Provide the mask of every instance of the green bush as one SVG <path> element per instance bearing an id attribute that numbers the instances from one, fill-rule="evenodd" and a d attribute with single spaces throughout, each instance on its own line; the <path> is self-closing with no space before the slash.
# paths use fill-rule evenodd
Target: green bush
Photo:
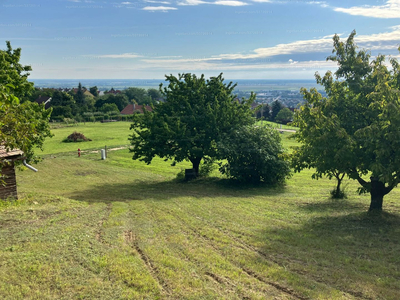
<path id="1" fill-rule="evenodd" d="M 219 145 L 220 155 L 227 160 L 227 163 L 220 163 L 220 171 L 230 178 L 241 182 L 252 183 L 258 183 L 275 184 L 280 183 L 290 176 L 290 171 L 289 164 L 285 159 L 285 155 L 282 148 L 279 133 L 270 127 L 246 126 L 234 131 L 230 135 L 225 137 Z"/>

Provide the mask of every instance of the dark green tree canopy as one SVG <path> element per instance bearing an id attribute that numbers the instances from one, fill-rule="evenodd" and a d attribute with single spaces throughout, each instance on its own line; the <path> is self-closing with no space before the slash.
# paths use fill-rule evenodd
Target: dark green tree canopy
<path id="1" fill-rule="evenodd" d="M 76 104 L 79 105 L 83 105 L 85 104 L 85 100 L 83 99 L 85 99 L 84 92 L 83 88 L 80 82 L 79 83 L 78 88 L 76 93 L 74 97 L 75 99 Z"/>
<path id="2" fill-rule="evenodd" d="M 149 104 L 153 103 L 153 102 L 152 98 L 148 95 L 146 90 L 142 88 L 132 87 L 129 88 L 124 90 L 123 92 L 128 98 L 131 103 L 135 102 L 136 103 L 141 105 L 144 104 Z"/>
<path id="3" fill-rule="evenodd" d="M 333 55 L 327 58 L 338 63 L 338 69 L 334 74 L 327 72 L 323 78 L 317 72 L 316 77 L 318 83 L 324 86 L 328 98 L 323 98 L 314 88 L 309 91 L 301 89 L 306 102 L 295 115 L 295 124 L 300 127 L 296 137 L 303 145 L 294 152 L 294 162 L 297 171 L 305 168 L 316 168 L 316 176 L 344 173 L 356 180 L 362 185 L 360 190 L 371 194 L 371 201 L 370 210 L 381 210 L 384 196 L 392 190 L 399 183 L 400 177 L 400 75 L 399 64 L 396 59 L 390 59 L 391 69 L 386 66 L 384 56 L 378 55 L 374 60 L 370 62 L 370 53 L 365 50 L 358 50 L 354 42 L 355 31 L 353 31 L 345 42 L 340 41 L 339 37 L 335 34 Z M 365 176 L 371 177 L 366 181 Z"/>
<path id="4" fill-rule="evenodd" d="M 94 87 L 90 87 L 89 90 L 92 95 L 96 97 L 100 94 L 99 93 L 97 86 L 92 86 Z"/>
<path id="5" fill-rule="evenodd" d="M 108 94 L 98 98 L 95 104 L 95 106 L 98 110 L 99 109 L 105 104 L 115 104 L 118 108 L 119 111 L 123 110 L 129 103 L 127 96 L 123 94 Z"/>
<path id="6" fill-rule="evenodd" d="M 151 99 L 154 101 L 152 102 L 153 104 L 155 100 L 156 102 L 159 98 L 163 97 L 162 96 L 161 92 L 157 89 L 151 88 L 152 89 L 148 89 L 147 92 L 148 96 L 152 98 Z"/>
<path id="7" fill-rule="evenodd" d="M 279 100 L 276 100 L 272 102 L 271 107 L 271 121 L 275 121 L 275 119 L 279 112 L 284 106 Z"/>
<path id="8" fill-rule="evenodd" d="M 269 120 L 271 116 L 271 108 L 269 104 L 262 104 L 264 105 L 260 105 L 259 109 L 258 107 L 256 113 L 256 118 L 260 119 L 261 118 L 267 120 Z"/>
<path id="9" fill-rule="evenodd" d="M 177 77 L 171 75 L 166 77 L 167 87 L 159 86 L 166 101 L 153 107 L 153 112 L 145 111 L 143 115 L 136 114 L 131 128 L 134 132 L 130 138 L 132 146 L 130 150 L 134 154 L 132 159 L 139 159 L 148 163 L 156 156 L 178 161 L 187 160 L 191 161 L 194 168 L 198 174 L 200 161 L 205 157 L 218 158 L 218 151 L 217 144 L 221 139 L 223 135 L 240 126 L 252 124 L 254 121 L 250 107 L 254 99 L 254 95 L 240 103 L 234 100 L 236 96 L 232 94 L 236 85 L 231 83 L 225 84 L 221 74 L 206 80 L 202 74 L 201 78 L 189 73 L 181 74 Z"/>

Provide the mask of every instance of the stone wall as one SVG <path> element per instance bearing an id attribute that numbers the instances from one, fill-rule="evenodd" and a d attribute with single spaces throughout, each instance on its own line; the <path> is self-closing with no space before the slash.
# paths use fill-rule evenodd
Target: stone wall
<path id="1" fill-rule="evenodd" d="M 15 198 L 19 197 L 17 195 L 16 176 L 15 172 L 14 161 L 11 162 L 3 167 L 1 171 L 4 176 L 3 179 L 4 181 L 2 185 L 0 182 L 0 199 L 5 199 L 9 197 Z M 5 182 L 5 186 L 3 185 Z"/>

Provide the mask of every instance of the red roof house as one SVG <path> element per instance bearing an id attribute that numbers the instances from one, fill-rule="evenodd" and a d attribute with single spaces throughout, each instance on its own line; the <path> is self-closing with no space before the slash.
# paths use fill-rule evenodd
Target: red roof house
<path id="1" fill-rule="evenodd" d="M 149 105 L 143 106 L 145 105 L 130 104 L 126 106 L 121 112 L 122 115 L 132 115 L 135 113 L 143 113 L 143 109 L 145 109 L 150 112 L 152 111 L 152 109 Z"/>

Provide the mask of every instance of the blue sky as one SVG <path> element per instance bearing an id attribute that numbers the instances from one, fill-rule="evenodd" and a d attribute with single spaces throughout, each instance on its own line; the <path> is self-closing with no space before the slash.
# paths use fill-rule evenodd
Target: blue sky
<path id="1" fill-rule="evenodd" d="M 66 0 L 0 0 L 0 39 L 5 49 L 5 41 L 10 40 L 14 48 L 22 47 L 22 63 L 32 65 L 31 79 L 49 78 L 56 79 L 161 79 L 166 74 L 175 74 L 188 72 L 213 76 L 223 72 L 226 79 L 312 79 L 316 71 L 335 70 L 335 64 L 325 61 L 332 49 L 332 36 L 336 33 L 345 39 L 354 28 L 357 32 L 356 41 L 360 47 L 369 49 L 374 56 L 379 53 L 399 57 L 400 29 L 400 0 L 331 0 L 323 1 L 289 0 L 142 0 L 135 1 Z"/>

